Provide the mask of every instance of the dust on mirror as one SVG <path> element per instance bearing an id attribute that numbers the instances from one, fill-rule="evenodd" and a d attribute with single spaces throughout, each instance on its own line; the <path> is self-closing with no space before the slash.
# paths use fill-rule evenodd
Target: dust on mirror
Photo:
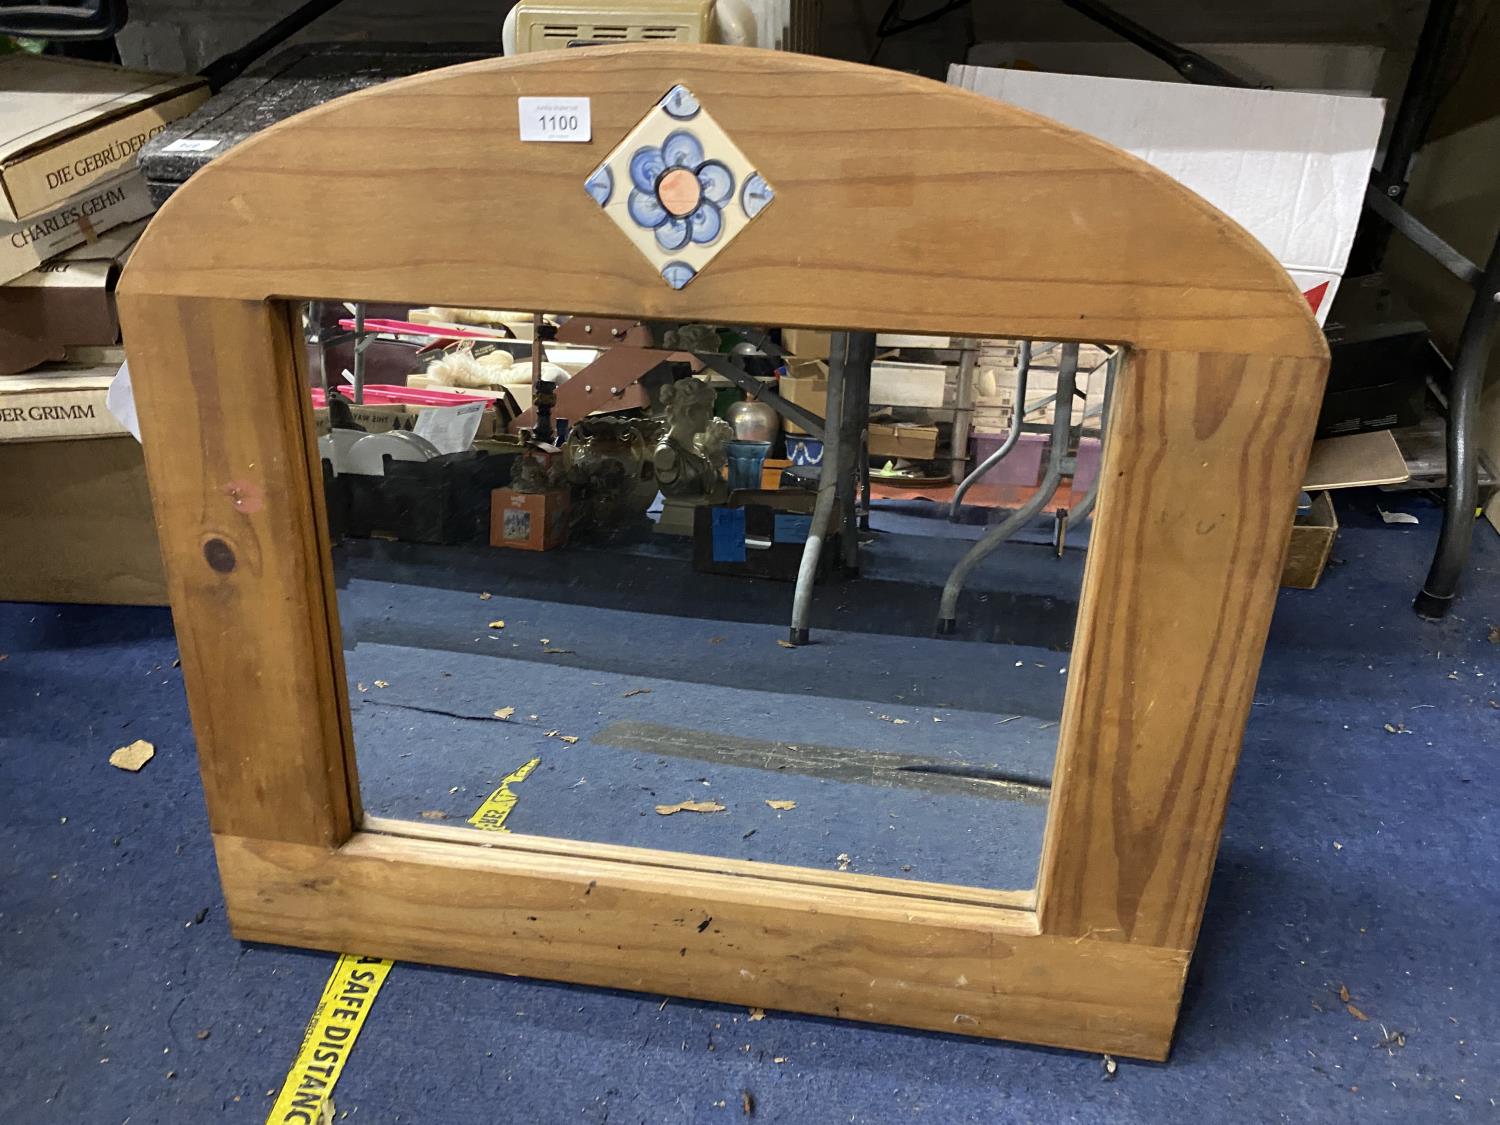
<path id="1" fill-rule="evenodd" d="M 639 321 L 582 316 L 321 301 L 302 305 L 360 790 L 366 817 L 684 852 L 821 870 L 994 889 L 1031 887 L 1036 879 L 1112 382 L 1124 358 L 1111 346 Z"/>

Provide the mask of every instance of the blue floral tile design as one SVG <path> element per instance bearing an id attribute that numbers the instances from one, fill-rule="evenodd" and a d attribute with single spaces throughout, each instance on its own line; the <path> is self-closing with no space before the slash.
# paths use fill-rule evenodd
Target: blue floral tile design
<path id="1" fill-rule="evenodd" d="M 590 177 L 586 182 L 585 189 L 594 201 L 602 207 L 607 206 L 610 201 L 613 191 L 613 177 L 609 165 L 601 165 Z"/>
<path id="2" fill-rule="evenodd" d="M 696 275 L 692 267 L 681 261 L 673 261 L 664 266 L 661 271 L 663 277 L 673 289 L 681 289 Z"/>
<path id="3" fill-rule="evenodd" d="M 667 113 L 679 120 L 689 120 L 698 115 L 701 108 L 695 96 L 682 85 L 676 85 L 664 96 L 660 104 Z"/>
<path id="4" fill-rule="evenodd" d="M 775 198 L 773 189 L 687 88 L 676 84 L 585 181 L 585 192 L 607 213 L 675 290 L 684 287 Z"/>

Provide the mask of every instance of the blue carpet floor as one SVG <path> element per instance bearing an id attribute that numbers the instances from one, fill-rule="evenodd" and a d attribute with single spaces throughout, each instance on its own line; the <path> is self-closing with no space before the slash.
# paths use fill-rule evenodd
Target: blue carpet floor
<path id="1" fill-rule="evenodd" d="M 1493 1121 L 1500 1119 L 1500 945 L 1493 936 L 1500 913 L 1500 648 L 1488 639 L 1500 619 L 1500 540 L 1481 526 L 1463 601 L 1444 624 L 1421 623 L 1407 608 L 1435 540 L 1436 508 L 1409 500 L 1421 526 L 1384 525 L 1374 516 L 1375 494 L 1344 497 L 1336 562 L 1317 592 L 1283 592 L 1255 701 L 1203 931 L 1170 1064 L 1121 1063 L 1112 1080 L 1093 1056 L 771 1013 L 756 1023 L 736 1008 L 403 965 L 393 970 L 335 1094 L 349 1122 L 688 1122 L 741 1120 L 747 1090 L 759 1121 L 876 1122 Z M 262 1122 L 332 962 L 329 956 L 234 942 L 223 917 L 168 614 L 163 611 L 7 605 L 0 616 L 0 1122 Z M 109 751 L 139 736 L 157 744 L 158 756 L 138 775 L 107 766 Z M 964 699 L 933 695 L 913 705 L 964 707 Z M 1343 985 L 1369 1021 L 1354 1018 L 1337 997 Z"/>

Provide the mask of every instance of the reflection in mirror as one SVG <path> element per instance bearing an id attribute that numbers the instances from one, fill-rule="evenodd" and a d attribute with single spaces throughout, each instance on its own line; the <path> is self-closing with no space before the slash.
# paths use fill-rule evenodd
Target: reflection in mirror
<path id="1" fill-rule="evenodd" d="M 325 301 L 307 304 L 309 394 L 315 410 L 361 794 L 366 815 L 993 889 L 1031 887 L 1036 878 L 1111 383 L 1122 361 L 1112 348 L 1049 342 L 808 331 Z"/>

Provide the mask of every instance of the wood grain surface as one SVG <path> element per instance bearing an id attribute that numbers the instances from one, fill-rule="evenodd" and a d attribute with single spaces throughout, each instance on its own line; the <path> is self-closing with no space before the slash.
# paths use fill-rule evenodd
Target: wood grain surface
<path id="1" fill-rule="evenodd" d="M 667 881 L 649 866 L 361 833 L 337 851 L 219 835 L 215 839 L 232 931 L 243 940 L 263 940 L 497 972 L 989 1037 L 1014 1039 L 1159 1059 L 1168 1051 L 1187 954 L 1116 942 L 1051 938 L 1038 934 L 1032 912 L 915 900 L 900 901 L 862 890 L 803 887 L 773 879 L 677 873 Z"/>
<path id="2" fill-rule="evenodd" d="M 239 301 L 122 295 L 120 303 L 163 561 L 210 818 L 214 831 L 333 847 L 348 837 L 359 816 L 352 773 L 347 700 L 333 606 L 321 477 L 312 477 L 312 420 L 291 323 L 284 306 Z"/>
<path id="3" fill-rule="evenodd" d="M 1042 927 L 1049 933 L 1100 936 L 1190 951 L 1195 943 L 1237 757 L 1258 671 L 1322 390 L 1325 365 L 1315 360 L 1135 352 L 1115 391 L 1097 509 L 1087 557 L 1038 890 Z"/>
<path id="4" fill-rule="evenodd" d="M 1114 341 L 1161 349 L 1322 356 L 1325 344 L 1295 286 L 1261 244 L 1200 198 L 1129 154 L 1025 111 L 914 76 L 811 57 L 735 47 L 603 47 L 484 61 L 387 83 L 298 115 L 222 154 L 177 191 L 150 225 L 125 275 L 124 291 L 259 298 L 286 296 L 408 301 L 733 323 Z M 776 200 L 685 289 L 674 292 L 583 191 L 584 179 L 675 82 L 686 84 L 776 189 Z M 520 142 L 516 97 L 563 94 L 591 98 L 593 140 L 582 144 Z"/>

